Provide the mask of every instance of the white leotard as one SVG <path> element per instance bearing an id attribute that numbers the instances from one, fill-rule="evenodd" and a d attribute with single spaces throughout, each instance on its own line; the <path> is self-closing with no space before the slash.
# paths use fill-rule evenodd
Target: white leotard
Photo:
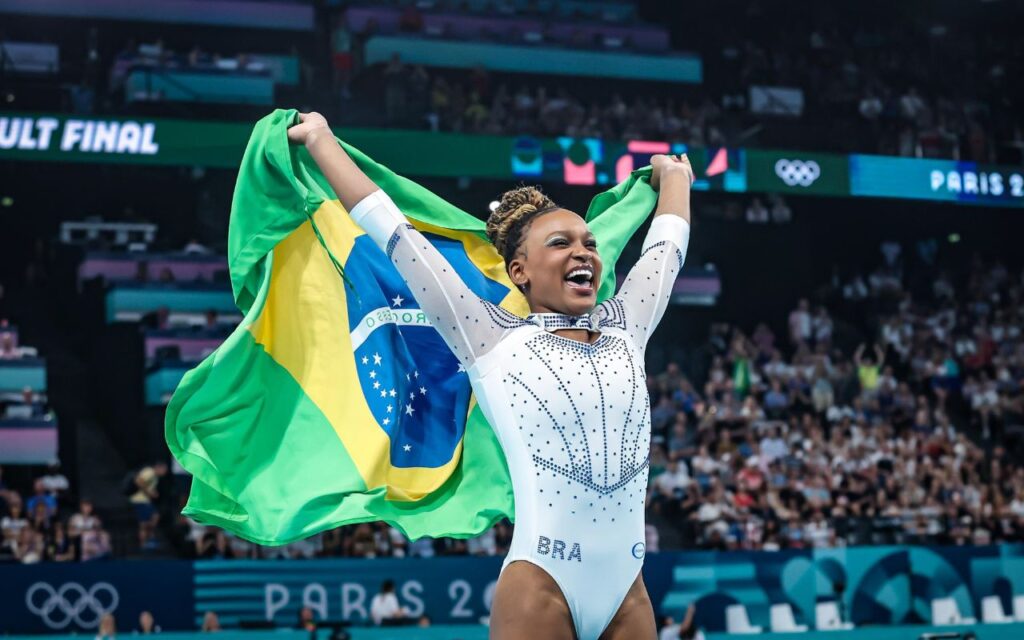
<path id="1" fill-rule="evenodd" d="M 613 617 L 643 565 L 645 532 L 644 506 L 650 439 L 650 407 L 645 381 L 644 353 L 647 341 L 664 312 L 688 244 L 689 224 L 677 215 L 659 215 L 653 220 L 640 256 L 618 293 L 584 317 L 537 313 L 524 320 L 477 296 L 465 285 L 442 255 L 404 218 L 387 195 L 380 190 L 360 202 L 351 212 L 352 218 L 385 250 L 434 326 L 466 369 L 478 403 L 497 435 L 508 463 L 515 499 L 515 526 L 512 545 L 503 567 L 517 560 L 529 561 L 551 574 L 565 596 L 580 640 L 597 639 Z M 555 328 L 586 327 L 602 334 L 590 345 L 551 333 Z"/>

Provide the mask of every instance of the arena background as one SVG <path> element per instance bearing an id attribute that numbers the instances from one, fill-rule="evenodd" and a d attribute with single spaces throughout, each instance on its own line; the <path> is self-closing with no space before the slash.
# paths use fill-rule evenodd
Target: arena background
<path id="1" fill-rule="evenodd" d="M 147 610 L 164 633 L 192 635 L 215 625 L 240 638 L 309 633 L 295 622 L 307 606 L 325 638 L 480 638 L 511 527 L 505 522 L 477 540 L 408 541 L 383 526 L 348 526 L 284 548 L 260 548 L 179 516 L 190 480 L 170 459 L 163 436 L 164 406 L 183 374 L 219 345 L 240 318 L 226 278 L 226 228 L 238 165 L 255 121 L 278 107 L 325 113 L 338 136 L 481 219 L 499 193 L 520 182 L 542 185 L 555 201 L 577 211 L 656 153 L 688 153 L 695 168 L 693 240 L 670 307 L 647 352 L 654 423 L 645 579 L 668 638 L 694 605 L 694 626 L 711 639 L 762 629 L 778 637 L 916 638 L 933 631 L 995 639 L 1024 637 L 1024 114 L 1021 92 L 1024 4 L 1012 0 L 682 3 L 563 0 L 436 0 L 373 2 L 258 0 L 0 1 L 0 634 L 95 634 L 102 615 L 112 613 L 120 635 L 137 632 Z M 416 627 L 373 625 L 370 601 L 389 578 Z M 156 527 L 140 526 L 132 494 L 140 477 L 157 483 Z M 639 235 L 619 263 L 623 269 L 639 255 Z"/>

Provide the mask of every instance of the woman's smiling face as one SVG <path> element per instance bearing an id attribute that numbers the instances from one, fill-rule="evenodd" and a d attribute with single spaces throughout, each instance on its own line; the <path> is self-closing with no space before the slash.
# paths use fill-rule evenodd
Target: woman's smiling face
<path id="1" fill-rule="evenodd" d="M 602 262 L 598 252 L 597 243 L 582 217 L 566 209 L 556 209 L 539 216 L 529 223 L 521 243 L 515 255 L 508 265 L 509 274 L 515 284 L 526 285 L 525 294 L 532 312 L 554 312 L 572 315 L 584 315 L 590 313 L 596 305 L 596 293 L 601 282 Z"/>

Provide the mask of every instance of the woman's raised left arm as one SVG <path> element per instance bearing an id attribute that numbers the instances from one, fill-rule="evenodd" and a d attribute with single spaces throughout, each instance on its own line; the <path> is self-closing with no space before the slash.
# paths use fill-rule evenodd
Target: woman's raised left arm
<path id="1" fill-rule="evenodd" d="M 632 337 L 637 347 L 643 351 L 651 334 L 663 316 L 671 295 L 673 284 L 683 264 L 688 245 L 690 229 L 690 189 L 694 175 L 685 155 L 680 157 L 660 155 L 652 157 L 652 186 L 660 192 L 655 215 L 644 241 L 641 257 L 632 268 L 618 293 L 606 303 L 611 317 L 618 317 L 618 322 Z"/>

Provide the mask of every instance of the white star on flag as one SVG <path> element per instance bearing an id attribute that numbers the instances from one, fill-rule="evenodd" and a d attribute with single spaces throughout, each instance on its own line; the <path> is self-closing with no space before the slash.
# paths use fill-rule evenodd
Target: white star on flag
<path id="1" fill-rule="evenodd" d="M 373 386 L 374 389 L 379 389 L 380 386 L 380 382 L 378 381 L 374 381 Z"/>
<path id="2" fill-rule="evenodd" d="M 382 398 L 387 396 L 387 392 L 385 390 L 381 390 L 380 393 Z"/>
<path id="3" fill-rule="evenodd" d="M 377 353 L 375 353 L 373 357 L 374 361 L 374 365 L 378 365 L 381 364 L 381 356 Z"/>
<path id="4" fill-rule="evenodd" d="M 457 368 L 457 372 L 466 372 L 466 370 L 464 366 L 460 361 Z"/>
<path id="5" fill-rule="evenodd" d="M 407 373 L 406 375 L 407 381 L 410 381 L 411 380 L 410 376 L 411 375 Z"/>
<path id="6" fill-rule="evenodd" d="M 410 447 L 412 446 L 407 444 L 403 446 L 403 450 L 406 452 L 410 452 L 412 447 Z"/>
<path id="7" fill-rule="evenodd" d="M 376 371 L 372 370 L 369 373 L 369 377 L 372 379 L 376 378 Z"/>
<path id="8" fill-rule="evenodd" d="M 421 395 L 425 395 L 427 391 L 427 389 L 426 388 L 421 386 L 419 390 Z"/>
<path id="9" fill-rule="evenodd" d="M 411 400 L 414 399 L 415 399 L 415 393 L 411 391 L 409 395 Z"/>
<path id="10" fill-rule="evenodd" d="M 414 371 L 414 377 L 418 378 L 419 374 L 418 375 L 418 371 Z"/>
<path id="11" fill-rule="evenodd" d="M 391 413 L 393 409 L 393 406 L 392 405 L 388 405 L 386 409 L 387 413 Z"/>
<path id="12" fill-rule="evenodd" d="M 365 356 L 363 356 L 361 361 L 363 365 L 368 364 L 369 361 L 367 357 Z"/>
<path id="13" fill-rule="evenodd" d="M 386 426 L 387 425 L 390 423 L 390 419 L 388 418 L 384 418 L 384 421 L 383 419 L 382 424 Z"/>
<path id="14" fill-rule="evenodd" d="M 396 391 L 393 387 L 389 392 L 389 396 L 391 397 L 395 397 L 396 395 Z"/>
<path id="15" fill-rule="evenodd" d="M 406 407 L 405 413 L 410 416 L 414 413 L 414 409 L 411 404 L 407 404 Z"/>
<path id="16" fill-rule="evenodd" d="M 395 298 L 391 299 L 394 306 L 399 306 L 403 303 L 404 299 L 398 294 Z"/>

